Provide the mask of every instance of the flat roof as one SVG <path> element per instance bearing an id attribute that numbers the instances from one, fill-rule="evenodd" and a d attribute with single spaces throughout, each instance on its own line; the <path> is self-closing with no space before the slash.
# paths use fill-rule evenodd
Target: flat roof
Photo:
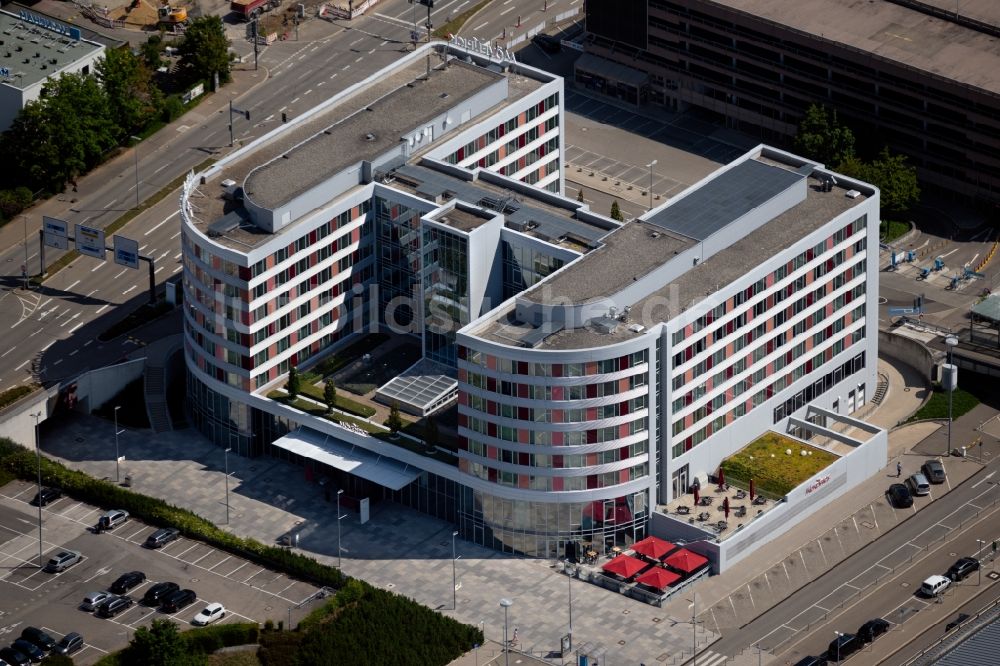
<path id="1" fill-rule="evenodd" d="M 430 219 L 442 224 L 464 232 L 470 232 L 492 219 L 492 216 L 483 211 L 465 206 L 459 204 L 449 210 L 431 216 Z"/>
<path id="2" fill-rule="evenodd" d="M 817 38 L 846 45 L 876 56 L 1000 95 L 1000 41 L 988 32 L 963 25 L 953 19 L 957 4 L 960 16 L 993 27 L 1000 26 L 1000 3 L 992 0 L 907 0 L 912 7 L 927 5 L 930 11 L 921 11 L 894 2 L 862 2 L 855 0 L 713 0 L 704 3 L 719 5 L 812 35 Z"/>
<path id="3" fill-rule="evenodd" d="M 700 241 L 704 240 L 787 189 L 803 178 L 804 174 L 752 159 L 740 163 L 679 199 L 673 201 L 646 219 L 649 223 Z"/>
<path id="4" fill-rule="evenodd" d="M 819 179 L 810 176 L 805 199 L 735 242 L 686 271 L 674 280 L 634 303 L 615 303 L 619 310 L 631 304 L 632 319 L 608 333 L 590 327 L 559 330 L 544 338 L 538 349 L 575 349 L 605 346 L 622 342 L 644 332 L 634 332 L 628 328 L 633 322 L 648 327 L 670 320 L 746 274 L 836 217 L 866 200 L 864 195 L 853 198 L 846 196 L 847 188 L 835 184 L 830 192 L 824 192 Z M 535 328 L 513 319 L 512 305 L 471 333 L 501 344 L 517 345 L 520 339 Z M 598 254 L 598 250 L 555 274 L 541 285 L 560 279 L 562 285 L 570 285 L 592 273 L 586 266 L 587 262 Z M 609 242 L 618 234 L 629 233 L 634 221 L 608 237 Z M 756 157 L 768 164 L 781 167 L 781 163 L 761 157 Z M 650 224 L 636 225 L 648 229 Z"/>
<path id="5" fill-rule="evenodd" d="M 0 83 L 22 90 L 35 85 L 70 65 L 103 49 L 103 44 L 74 39 L 49 29 L 21 19 L 18 15 L 0 10 L 0 68 L 8 70 L 8 76 L 0 78 Z M 45 18 L 50 18 L 31 9 L 30 13 Z M 52 19 L 53 23 L 70 24 Z"/>
<path id="6" fill-rule="evenodd" d="M 221 182 L 231 179 L 245 188 L 254 202 L 266 207 L 284 203 L 348 166 L 386 152 L 399 142 L 402 135 L 418 128 L 427 120 L 506 75 L 508 91 L 507 99 L 470 120 L 486 117 L 545 83 L 526 75 L 508 75 L 452 57 L 447 67 L 434 67 L 430 80 L 426 82 L 426 61 L 422 59 L 383 71 L 377 81 L 361 88 L 312 116 L 299 122 L 293 120 L 283 131 L 257 145 L 243 156 L 221 165 L 210 182 L 199 186 L 189 200 L 196 210 L 194 226 L 207 235 L 209 226 L 229 214 L 242 218 L 244 224 L 212 240 L 223 246 L 245 251 L 280 234 L 294 230 L 297 220 L 273 233 L 253 225 L 242 205 L 224 200 Z M 349 188 L 342 192 L 330 192 L 331 202 L 353 191 Z M 456 135 L 453 131 L 431 143 L 427 149 Z M 423 151 L 410 159 L 417 159 Z"/>
<path id="7" fill-rule="evenodd" d="M 280 156 L 252 170 L 245 181 L 246 198 L 267 209 L 279 207 L 351 165 L 363 160 L 371 160 L 398 145 L 403 135 L 425 125 L 429 121 L 475 93 L 504 78 L 502 74 L 455 59 L 449 66 L 433 68 L 428 79 L 424 63 L 409 67 L 410 75 L 404 83 L 389 77 L 373 82 L 364 93 L 364 104 L 345 104 L 341 109 L 341 117 L 323 127 L 307 140 L 284 150 Z"/>
<path id="8" fill-rule="evenodd" d="M 404 372 L 378 388 L 377 395 L 386 400 L 395 401 L 418 408 L 423 412 L 439 402 L 450 393 L 454 392 L 457 386 L 454 368 L 424 357 Z"/>
<path id="9" fill-rule="evenodd" d="M 555 244 L 560 244 L 560 239 L 568 238 L 573 249 L 585 250 L 610 232 L 614 223 L 608 219 L 605 227 L 576 216 L 577 204 L 571 204 L 573 208 L 563 208 L 548 204 L 540 198 L 511 189 L 506 189 L 497 184 L 482 179 L 466 180 L 444 171 L 439 171 L 423 165 L 405 164 L 392 172 L 393 181 L 388 186 L 403 189 L 427 200 L 441 202 L 446 199 L 454 198 L 461 202 L 499 213 L 502 209 L 507 227 L 522 230 L 531 235 Z"/>
<path id="10" fill-rule="evenodd" d="M 580 260 L 556 273 L 549 279 L 540 283 L 520 296 L 533 303 L 568 302 L 582 304 L 616 293 L 627 285 L 667 262 L 675 255 L 693 245 L 695 241 L 691 238 L 670 232 L 644 222 L 632 221 L 606 236 L 601 246 Z"/>

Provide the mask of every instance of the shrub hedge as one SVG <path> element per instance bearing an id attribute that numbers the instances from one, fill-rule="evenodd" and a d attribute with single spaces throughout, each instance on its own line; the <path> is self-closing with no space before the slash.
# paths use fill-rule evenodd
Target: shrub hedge
<path id="1" fill-rule="evenodd" d="M 0 393 L 0 409 L 8 406 L 20 399 L 33 392 L 38 387 L 22 385 L 21 386 L 17 386 Z"/>

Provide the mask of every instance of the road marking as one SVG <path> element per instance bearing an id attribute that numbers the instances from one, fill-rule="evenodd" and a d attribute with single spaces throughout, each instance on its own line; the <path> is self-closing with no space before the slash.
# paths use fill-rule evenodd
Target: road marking
<path id="1" fill-rule="evenodd" d="M 195 565 L 203 559 L 209 555 L 214 554 L 216 551 L 213 549 L 208 552 L 204 555 L 196 560 L 189 562 L 190 564 Z"/>
<path id="2" fill-rule="evenodd" d="M 291 100 L 290 104 L 293 104 L 297 102 L 300 98 L 301 97 L 296 97 L 292 100 Z"/>
<path id="3" fill-rule="evenodd" d="M 60 325 L 60 327 L 64 327 L 69 324 L 73 322 L 76 318 L 80 317 L 81 313 L 77 312 L 76 312 L 64 322 Z"/>
<path id="4" fill-rule="evenodd" d="M 357 63 L 361 62 L 364 59 L 363 56 L 359 56 L 354 62 Z"/>
<path id="5" fill-rule="evenodd" d="M 328 78 L 331 80 L 337 77 L 338 75 L 338 73 L 334 73 Z"/>
<path id="6" fill-rule="evenodd" d="M 344 66 L 343 66 L 341 71 L 344 71 L 350 68 L 351 66 L 352 65 L 348 64 Z"/>
<path id="7" fill-rule="evenodd" d="M 480 25 L 474 28 L 473 27 L 473 32 L 477 32 L 487 25 L 488 25 L 489 21 L 486 21 Z"/>
<path id="8" fill-rule="evenodd" d="M 976 488 L 982 484 L 988 481 L 988 479 L 989 479 L 994 476 L 995 472 L 996 471 L 992 472 L 991 472 L 982 479 L 973 485 L 972 484 L 972 488 Z"/>
<path id="9" fill-rule="evenodd" d="M 516 7 L 510 7 L 506 9 L 501 11 L 500 14 L 502 16 L 516 9 Z"/>
<path id="10" fill-rule="evenodd" d="M 119 278 L 129 270 L 129 269 L 125 268 L 127 269 L 122 269 L 115 277 L 114 275 L 114 279 L 118 279 Z"/>
<path id="11" fill-rule="evenodd" d="M 4 357 L 16 349 L 16 345 L 15 347 L 12 347 L 2 354 L 0 354 L 0 358 Z"/>
<path id="12" fill-rule="evenodd" d="M 179 215 L 179 209 L 170 215 L 162 221 L 144 233 L 144 236 L 148 236 L 156 230 L 162 226 L 175 216 Z"/>
<path id="13" fill-rule="evenodd" d="M 139 529 L 128 537 L 125 537 L 126 540 L 131 541 L 131 539 L 147 528 L 144 526 Z"/>
<path id="14" fill-rule="evenodd" d="M 154 271 L 154 275 L 159 273 L 160 271 L 164 270 L 164 266 L 161 266 Z"/>
<path id="15" fill-rule="evenodd" d="M 80 283 L 81 280 L 78 279 L 66 288 L 67 291 L 71 290 Z"/>
<path id="16" fill-rule="evenodd" d="M 44 352 L 54 344 L 55 344 L 56 340 L 53 340 L 39 350 L 40 352 Z"/>
<path id="17" fill-rule="evenodd" d="M 305 96 L 311 94 L 313 91 L 313 89 L 309 89 L 302 95 Z"/>
<path id="18" fill-rule="evenodd" d="M 169 166 L 169 163 L 168 163 L 159 167 L 155 170 L 154 170 L 153 174 L 155 174 L 157 173 L 168 166 Z"/>
<path id="19" fill-rule="evenodd" d="M 102 262 L 98 264 L 98 265 L 91 269 L 91 272 L 95 272 L 100 269 L 104 267 L 106 264 L 106 262 Z"/>
<path id="20" fill-rule="evenodd" d="M 364 39 L 363 37 L 361 38 L 359 38 L 350 43 L 351 44 L 348 45 L 352 47 L 361 42 L 365 40 Z"/>
<path id="21" fill-rule="evenodd" d="M 232 555 L 228 555 L 227 557 L 215 565 L 214 565 L 207 570 L 212 571 L 217 567 L 230 559 L 231 559 Z"/>
<path id="22" fill-rule="evenodd" d="M 113 199 L 105 205 L 105 208 L 107 208 L 117 202 L 117 198 L 116 198 L 114 199 Z"/>
<path id="23" fill-rule="evenodd" d="M 95 314 L 100 314 L 110 306 L 110 304 L 106 304 L 97 310 Z"/>
<path id="24" fill-rule="evenodd" d="M 244 584 L 251 579 L 257 575 L 263 572 L 265 569 L 261 568 L 256 572 L 242 581 Z"/>
<path id="25" fill-rule="evenodd" d="M 197 547 L 198 543 L 197 542 L 184 551 L 175 556 L 178 560 L 179 559 L 185 554 L 194 548 Z"/>

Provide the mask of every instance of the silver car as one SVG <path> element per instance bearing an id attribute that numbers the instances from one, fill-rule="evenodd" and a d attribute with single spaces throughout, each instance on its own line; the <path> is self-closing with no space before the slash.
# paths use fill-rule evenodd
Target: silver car
<path id="1" fill-rule="evenodd" d="M 82 553 L 70 550 L 61 550 L 54 555 L 47 563 L 43 570 L 50 573 L 59 573 L 82 560 Z"/>
<path id="2" fill-rule="evenodd" d="M 916 473 L 907 478 L 907 482 L 912 494 L 915 496 L 925 496 L 930 494 L 930 485 L 926 476 L 921 473 Z"/>
<path id="3" fill-rule="evenodd" d="M 81 608 L 86 611 L 91 612 L 95 611 L 99 606 L 113 595 L 105 591 L 99 591 L 97 592 L 88 593 L 84 598 L 81 604 Z"/>

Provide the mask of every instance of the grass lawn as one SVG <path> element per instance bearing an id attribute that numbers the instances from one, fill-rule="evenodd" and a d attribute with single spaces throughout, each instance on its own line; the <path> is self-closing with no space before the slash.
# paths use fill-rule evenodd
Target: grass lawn
<path id="1" fill-rule="evenodd" d="M 434 36 L 440 39 L 446 39 L 451 34 L 457 34 L 467 21 L 475 14 L 493 0 L 482 0 L 467 10 L 445 23 L 440 27 L 434 30 Z"/>
<path id="2" fill-rule="evenodd" d="M 948 392 L 937 387 L 927 403 L 908 420 L 913 421 L 924 419 L 948 418 Z M 980 401 L 976 396 L 958 387 L 953 393 L 952 418 L 957 419 L 978 405 Z"/>
<path id="3" fill-rule="evenodd" d="M 373 416 L 377 412 L 374 408 L 360 403 L 342 395 L 342 391 L 338 391 L 336 398 L 336 407 L 341 410 L 366 418 Z M 310 383 L 303 382 L 301 386 L 301 392 L 324 403 L 324 389 L 323 385 L 317 386 Z"/>
<path id="4" fill-rule="evenodd" d="M 725 473 L 726 481 L 739 486 L 748 486 L 750 477 L 754 478 L 756 487 L 769 494 L 783 496 L 837 459 L 834 454 L 790 438 L 775 432 L 768 432 L 722 462 L 722 467 Z M 807 455 L 801 455 L 800 451 L 806 451 Z M 785 452 L 790 449 L 791 456 Z"/>
<path id="5" fill-rule="evenodd" d="M 890 242 L 902 236 L 910 230 L 909 223 L 890 220 L 882 220 L 880 223 L 880 237 L 883 242 Z"/>
<path id="6" fill-rule="evenodd" d="M 371 366 L 362 368 L 345 378 L 342 384 L 343 388 L 358 395 L 365 395 L 402 373 L 422 357 L 419 343 L 399 345 L 392 353 L 375 360 Z"/>

